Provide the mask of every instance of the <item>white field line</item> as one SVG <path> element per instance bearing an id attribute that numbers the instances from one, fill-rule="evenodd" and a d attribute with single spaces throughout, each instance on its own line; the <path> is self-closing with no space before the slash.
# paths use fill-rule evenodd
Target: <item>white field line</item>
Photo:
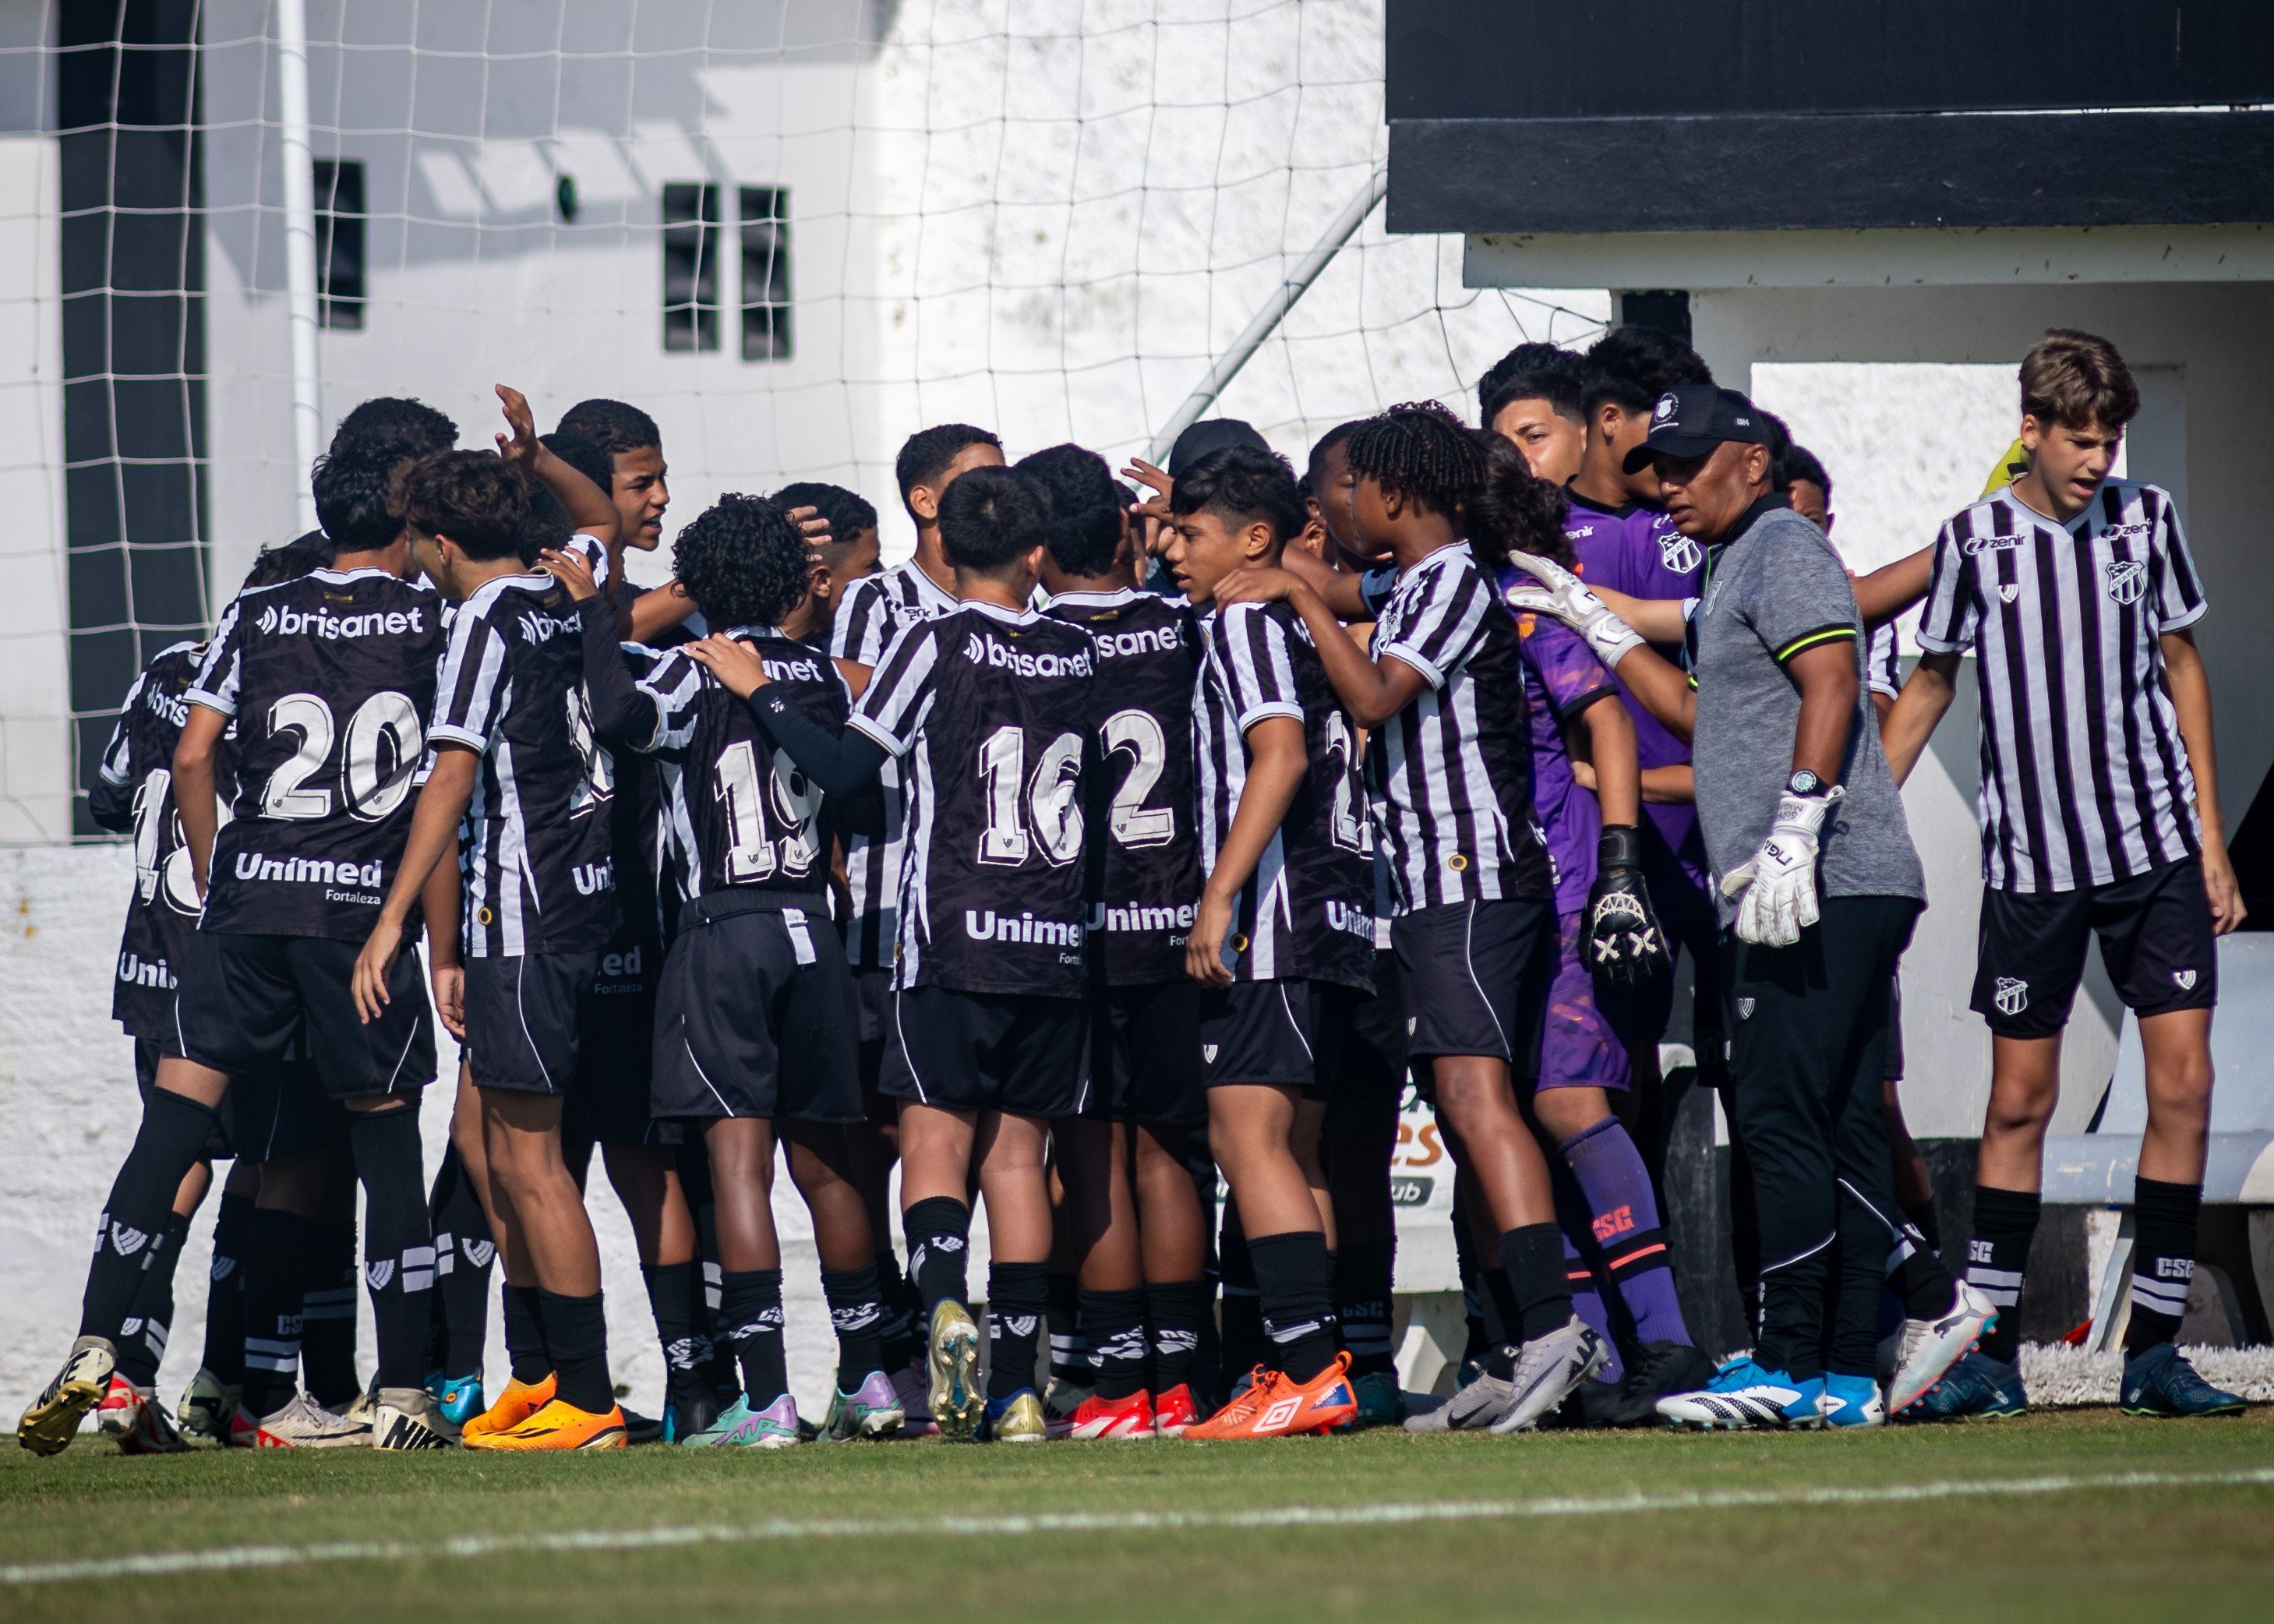
<path id="1" fill-rule="evenodd" d="M 431 1541 L 368 1540 L 240 1545 L 0 1566 L 0 1585 L 19 1587 L 79 1581 L 175 1575 L 356 1561 L 410 1562 L 526 1553 L 604 1553 L 822 1538 L 1001 1538 L 1057 1534 L 1127 1534 L 1219 1529 L 1332 1528 L 1756 1508 L 1872 1506 L 2010 1496 L 2043 1496 L 2131 1489 L 2274 1486 L 2274 1466 L 2220 1472 L 2172 1473 L 2146 1471 L 1940 1480 L 1910 1484 L 1586 1496 L 1301 1506 L 1217 1511 L 1103 1511 L 874 1519 L 773 1518 L 748 1522 L 460 1536 Z"/>

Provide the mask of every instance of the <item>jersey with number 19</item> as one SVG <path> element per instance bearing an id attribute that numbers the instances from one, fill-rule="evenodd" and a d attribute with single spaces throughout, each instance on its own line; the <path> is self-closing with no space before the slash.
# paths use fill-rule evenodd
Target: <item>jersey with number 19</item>
<path id="1" fill-rule="evenodd" d="M 1089 733 L 1095 652 L 1088 632 L 1039 613 L 966 601 L 953 613 L 908 626 L 885 651 L 849 723 L 902 760 L 907 799 L 907 846 L 899 881 L 895 989 L 938 986 L 962 992 L 1080 997 L 1086 990 L 1082 775 Z"/>
<path id="2" fill-rule="evenodd" d="M 360 941 L 369 935 L 408 837 L 411 793 L 434 696 L 435 663 L 444 636 L 438 596 L 378 568 L 317 571 L 297 580 L 243 591 L 223 613 L 186 701 L 235 718 L 237 786 L 233 816 L 216 838 L 201 929 L 218 932 Z"/>

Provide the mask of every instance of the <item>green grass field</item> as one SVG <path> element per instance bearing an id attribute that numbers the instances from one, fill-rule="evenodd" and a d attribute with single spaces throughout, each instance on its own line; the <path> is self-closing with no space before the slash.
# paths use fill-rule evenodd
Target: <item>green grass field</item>
<path id="1" fill-rule="evenodd" d="M 1261 1444 L 1054 1444 L 1021 1450 L 918 1442 L 698 1457 L 659 1447 L 586 1457 L 239 1454 L 130 1461 L 91 1436 L 53 1461 L 0 1450 L 0 1620 L 31 1620 L 474 1618 L 862 1618 L 1118 1620 L 1529 1617 L 1768 1620 L 1871 1614 L 1883 1619 L 2265 1619 L 2274 1594 L 2274 1410 L 2231 1421 L 2164 1425 L 2080 1410 L 2001 1424 L 1815 1436 L 1578 1434 L 1421 1440 L 1390 1434 Z M 232 1568 L 54 1579 L 46 1564 L 177 1553 L 227 1553 Z"/>

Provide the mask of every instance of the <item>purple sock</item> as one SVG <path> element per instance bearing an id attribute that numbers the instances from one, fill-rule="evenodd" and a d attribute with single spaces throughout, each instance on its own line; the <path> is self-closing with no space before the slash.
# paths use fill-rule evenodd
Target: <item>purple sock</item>
<path id="1" fill-rule="evenodd" d="M 1596 1379 L 1614 1385 L 1623 1379 L 1623 1367 L 1608 1312 L 1593 1274 L 1567 1233 L 1562 1240 L 1574 1313 L 1601 1338 L 1608 1355 Z"/>
<path id="2" fill-rule="evenodd" d="M 1584 1196 L 1607 1274 L 1631 1317 L 1638 1341 L 1692 1344 L 1679 1304 L 1670 1265 L 1670 1253 L 1647 1171 L 1625 1127 L 1615 1117 L 1608 1117 L 1562 1143 L 1560 1149 Z"/>

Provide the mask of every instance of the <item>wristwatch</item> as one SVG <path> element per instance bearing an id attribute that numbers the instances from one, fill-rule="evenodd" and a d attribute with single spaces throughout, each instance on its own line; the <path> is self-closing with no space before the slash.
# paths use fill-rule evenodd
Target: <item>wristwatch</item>
<path id="1" fill-rule="evenodd" d="M 1794 771 L 1788 782 L 1787 790 L 1789 794 L 1812 797 L 1823 794 L 1826 788 L 1822 780 L 1810 770 L 1802 769 Z"/>

